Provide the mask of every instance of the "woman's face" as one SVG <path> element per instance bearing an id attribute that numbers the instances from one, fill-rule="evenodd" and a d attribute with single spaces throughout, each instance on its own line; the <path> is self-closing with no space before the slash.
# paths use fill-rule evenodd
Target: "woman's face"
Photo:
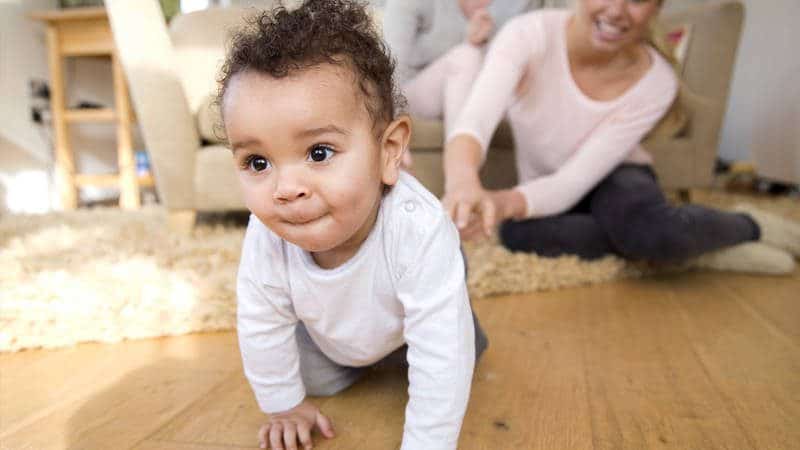
<path id="1" fill-rule="evenodd" d="M 473 14 L 477 11 L 481 9 L 486 8 L 492 3 L 492 0 L 458 0 L 460 7 L 466 18 L 471 18 Z"/>
<path id="2" fill-rule="evenodd" d="M 657 15 L 660 8 L 661 0 L 581 0 L 578 7 L 577 16 L 583 27 L 587 31 L 593 47 L 600 51 L 614 52 L 641 42 L 646 33 L 652 18 Z"/>

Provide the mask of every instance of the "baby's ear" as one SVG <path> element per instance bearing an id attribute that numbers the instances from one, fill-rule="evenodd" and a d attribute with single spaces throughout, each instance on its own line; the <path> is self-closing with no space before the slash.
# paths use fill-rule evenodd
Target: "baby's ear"
<path id="1" fill-rule="evenodd" d="M 382 180 L 385 185 L 395 185 L 399 176 L 402 157 L 404 152 L 408 151 L 408 146 L 410 142 L 412 127 L 410 118 L 406 115 L 401 115 L 390 123 L 386 128 L 381 139 L 381 158 Z"/>

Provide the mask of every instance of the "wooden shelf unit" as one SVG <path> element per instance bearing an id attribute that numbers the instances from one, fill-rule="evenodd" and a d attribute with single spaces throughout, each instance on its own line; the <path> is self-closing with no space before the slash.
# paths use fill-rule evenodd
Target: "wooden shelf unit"
<path id="1" fill-rule="evenodd" d="M 133 209 L 140 207 L 140 186 L 152 186 L 152 177 L 141 179 L 137 176 L 132 141 L 132 124 L 134 119 L 125 78 L 116 51 L 106 11 L 104 7 L 91 7 L 32 12 L 31 18 L 45 23 L 47 28 L 48 60 L 50 74 L 51 102 L 55 143 L 56 167 L 61 202 L 64 209 L 75 209 L 78 205 L 78 189 L 87 186 L 109 187 L 118 186 L 120 191 L 120 208 Z M 67 109 L 66 103 L 63 61 L 65 57 L 77 57 L 82 56 L 109 56 L 112 62 L 115 108 L 83 109 Z M 76 174 L 74 154 L 70 142 L 68 125 L 79 123 L 111 123 L 116 125 L 117 137 L 118 174 L 106 175 Z"/>

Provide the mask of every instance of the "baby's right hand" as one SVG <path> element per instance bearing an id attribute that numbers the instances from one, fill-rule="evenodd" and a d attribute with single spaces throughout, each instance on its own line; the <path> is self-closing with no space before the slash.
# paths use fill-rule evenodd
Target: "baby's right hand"
<path id="1" fill-rule="evenodd" d="M 298 450 L 298 441 L 304 450 L 313 448 L 313 442 L 311 438 L 311 431 L 315 426 L 328 439 L 335 437 L 333 426 L 329 420 L 315 405 L 305 400 L 297 406 L 286 412 L 271 414 L 268 423 L 262 426 L 258 433 L 259 447 L 263 449 L 270 448 L 274 450 Z"/>

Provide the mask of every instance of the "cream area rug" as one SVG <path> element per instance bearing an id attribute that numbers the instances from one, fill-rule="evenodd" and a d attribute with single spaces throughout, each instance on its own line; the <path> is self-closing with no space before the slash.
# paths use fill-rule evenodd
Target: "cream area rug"
<path id="1" fill-rule="evenodd" d="M 128 339 L 175 335 L 201 331 L 227 330 L 235 328 L 235 280 L 244 228 L 242 224 L 201 222 L 189 236 L 172 233 L 165 226 L 165 214 L 160 208 L 131 212 L 112 209 L 96 209 L 36 216 L 0 216 L 0 351 L 15 351 L 31 348 L 56 348 L 89 341 L 112 342 Z M 655 269 L 628 263 L 614 256 L 589 262 L 574 257 L 541 258 L 534 255 L 510 253 L 493 241 L 465 245 L 470 269 L 468 284 L 473 298 L 502 294 L 523 293 L 646 275 Z M 798 200 L 785 199 L 756 201 L 763 208 L 800 220 Z M 693 195 L 701 203 L 728 206 L 742 199 L 726 194 L 698 192 Z M 687 270 L 685 266 L 666 270 Z"/>

